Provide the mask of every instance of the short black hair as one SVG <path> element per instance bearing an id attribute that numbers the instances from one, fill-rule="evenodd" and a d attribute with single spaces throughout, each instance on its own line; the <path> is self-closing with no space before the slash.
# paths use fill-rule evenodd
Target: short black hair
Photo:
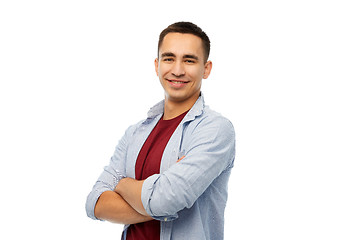
<path id="1" fill-rule="evenodd" d="M 204 53 L 204 58 L 205 62 L 207 61 L 210 54 L 210 40 L 206 33 L 199 27 L 193 23 L 189 22 L 177 22 L 175 23 L 170 25 L 161 32 L 159 37 L 158 46 L 158 54 L 164 38 L 168 33 L 175 33 L 192 34 L 201 38 L 202 40 L 203 47 Z"/>

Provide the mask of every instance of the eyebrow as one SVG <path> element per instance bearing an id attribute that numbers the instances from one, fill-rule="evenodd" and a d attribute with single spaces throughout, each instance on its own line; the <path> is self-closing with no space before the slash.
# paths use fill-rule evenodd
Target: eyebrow
<path id="1" fill-rule="evenodd" d="M 186 55 L 185 55 L 182 57 L 187 59 L 189 59 L 187 58 L 198 60 L 198 57 L 196 55 L 188 54 Z"/>
<path id="2" fill-rule="evenodd" d="M 176 55 L 174 53 L 170 52 L 166 52 L 161 54 L 161 58 L 166 57 L 176 57 Z M 198 60 L 200 59 L 195 55 L 191 54 L 187 54 L 183 56 L 183 59 L 189 59 L 187 58 Z"/>
<path id="3" fill-rule="evenodd" d="M 161 54 L 161 58 L 166 57 L 175 57 L 175 54 L 170 52 L 166 52 Z"/>

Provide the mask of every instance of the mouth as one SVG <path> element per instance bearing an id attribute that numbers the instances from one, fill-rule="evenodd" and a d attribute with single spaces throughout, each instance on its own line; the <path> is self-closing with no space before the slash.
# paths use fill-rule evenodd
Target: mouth
<path id="1" fill-rule="evenodd" d="M 165 79 L 168 81 L 172 83 L 179 84 L 185 83 L 189 83 L 189 81 L 180 80 L 174 79 Z"/>
<path id="2" fill-rule="evenodd" d="M 190 81 L 181 80 L 177 79 L 166 79 L 169 83 L 171 87 L 176 88 L 181 88 L 185 86 L 186 86 L 186 83 L 187 85 Z"/>

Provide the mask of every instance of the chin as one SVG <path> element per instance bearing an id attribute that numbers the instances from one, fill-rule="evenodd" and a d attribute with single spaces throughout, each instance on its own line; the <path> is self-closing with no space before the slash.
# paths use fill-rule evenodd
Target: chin
<path id="1" fill-rule="evenodd" d="M 196 100 L 200 93 L 196 92 L 180 91 L 166 91 L 166 98 L 171 101 L 176 102 L 184 102 L 191 99 L 196 96 Z"/>
<path id="2" fill-rule="evenodd" d="M 186 100 L 187 98 L 187 96 L 183 94 L 169 94 L 167 93 L 166 95 L 168 100 L 170 100 L 176 102 L 182 102 Z"/>

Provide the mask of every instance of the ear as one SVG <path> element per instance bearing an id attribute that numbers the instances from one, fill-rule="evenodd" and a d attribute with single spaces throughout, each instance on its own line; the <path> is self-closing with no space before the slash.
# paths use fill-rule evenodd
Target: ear
<path id="1" fill-rule="evenodd" d="M 209 61 L 205 63 L 205 67 L 204 72 L 203 79 L 207 79 L 209 76 L 211 72 L 212 67 L 212 63 L 213 62 Z"/>
<path id="2" fill-rule="evenodd" d="M 154 62 L 155 66 L 155 70 L 158 77 L 159 76 L 158 69 L 159 65 L 158 58 L 156 58 Z"/>

